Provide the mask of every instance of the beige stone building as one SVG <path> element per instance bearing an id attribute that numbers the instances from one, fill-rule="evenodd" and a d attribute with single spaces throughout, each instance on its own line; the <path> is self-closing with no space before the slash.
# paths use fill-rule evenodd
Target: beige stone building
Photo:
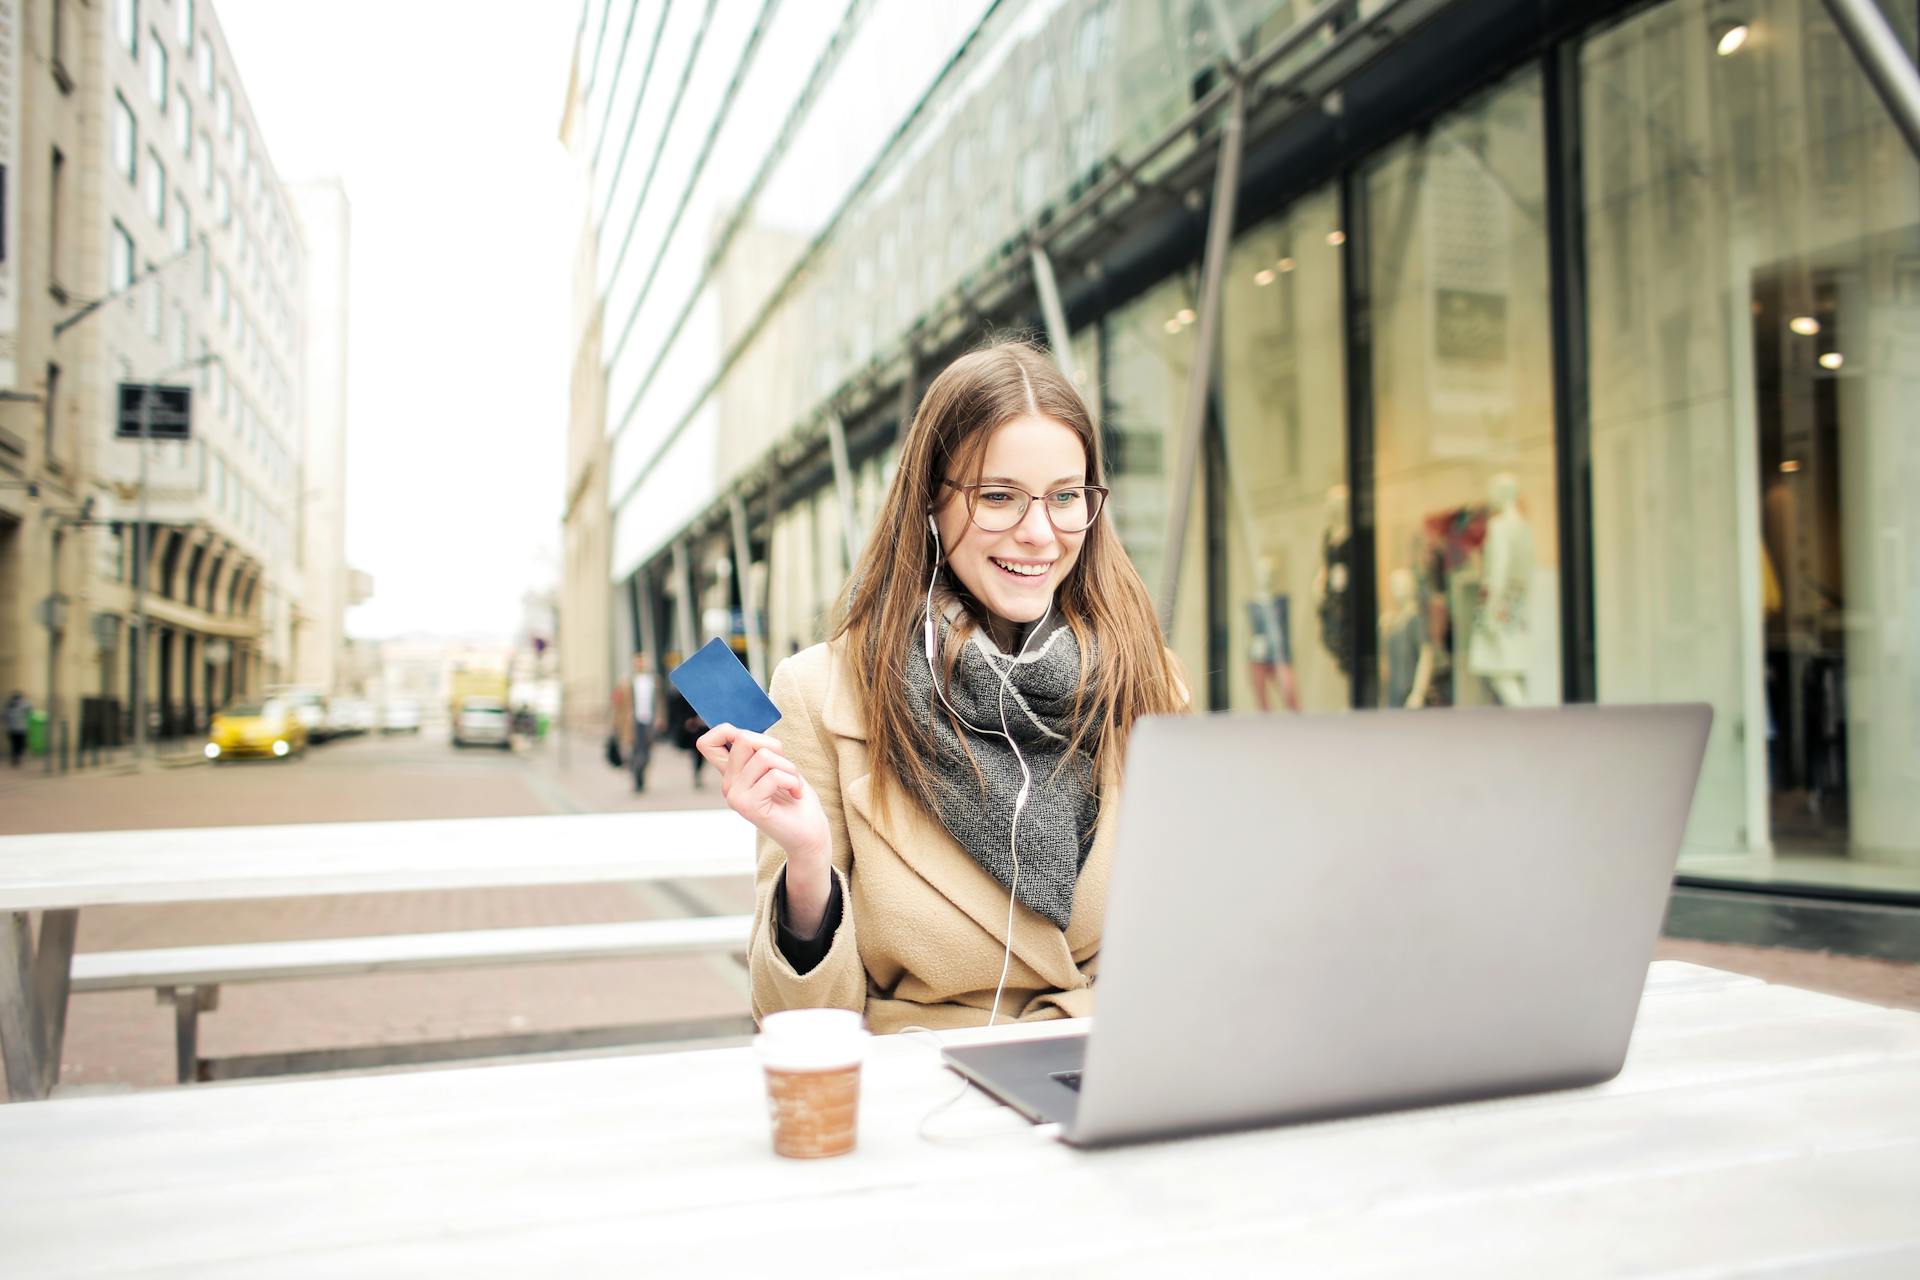
<path id="1" fill-rule="evenodd" d="M 133 687 L 144 649 L 148 726 L 159 737 L 193 734 L 220 703 L 289 677 L 297 592 L 297 508 L 302 489 L 306 248 L 210 4 L 193 0 L 0 0 L 8 229 L 0 312 L 0 687 L 22 689 L 49 718 L 55 747 L 121 743 L 131 736 Z M 114 436 L 119 383 L 186 384 L 194 392 L 190 439 L 145 444 Z M 144 646 L 133 638 L 140 594 L 148 624 Z M 144 544 L 147 569 L 137 591 L 136 561 Z M 42 624 L 51 599 L 58 630 Z"/>
<path id="2" fill-rule="evenodd" d="M 345 187 L 337 179 L 294 184 L 289 190 L 308 252 L 307 311 L 304 340 L 306 402 L 302 489 L 299 502 L 300 588 L 293 641 L 291 681 L 330 693 L 345 692 L 350 686 L 345 667 L 345 616 L 347 608 L 366 597 L 353 594 L 345 544 L 347 389 L 348 276 L 351 211 Z"/>

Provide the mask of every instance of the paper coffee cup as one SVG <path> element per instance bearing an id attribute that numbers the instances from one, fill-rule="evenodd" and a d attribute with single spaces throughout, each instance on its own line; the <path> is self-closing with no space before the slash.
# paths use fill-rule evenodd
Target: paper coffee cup
<path id="1" fill-rule="evenodd" d="M 869 1037 L 859 1013 L 836 1009 L 788 1010 L 766 1016 L 754 1043 L 765 1070 L 775 1154 L 793 1158 L 817 1158 L 846 1154 L 856 1143 L 860 1072 Z"/>

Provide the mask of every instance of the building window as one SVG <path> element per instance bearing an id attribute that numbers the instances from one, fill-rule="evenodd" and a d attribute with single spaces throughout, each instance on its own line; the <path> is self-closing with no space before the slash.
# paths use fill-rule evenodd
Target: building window
<path id="1" fill-rule="evenodd" d="M 116 170 L 123 174 L 130 184 L 137 181 L 137 127 L 133 113 L 123 96 L 116 92 L 115 96 L 112 135 L 113 159 Z"/>
<path id="2" fill-rule="evenodd" d="M 59 148 L 54 146 L 51 153 L 49 192 L 49 278 L 52 289 L 56 294 L 64 294 L 63 279 L 63 204 L 66 160 Z"/>
<path id="3" fill-rule="evenodd" d="M 148 212 L 157 225 L 164 227 L 166 222 L 167 183 L 166 172 L 157 152 L 150 147 L 147 153 L 147 168 L 144 185 L 145 201 Z"/>
<path id="4" fill-rule="evenodd" d="M 232 215 L 231 192 L 228 180 L 224 173 L 216 174 L 214 187 L 215 219 L 217 224 L 224 227 L 230 224 Z"/>
<path id="5" fill-rule="evenodd" d="M 183 366 L 187 363 L 190 343 L 189 320 L 187 311 L 184 303 L 176 301 L 173 308 L 172 359 L 176 365 Z"/>
<path id="6" fill-rule="evenodd" d="M 214 303 L 216 318 L 222 325 L 229 321 L 231 297 L 228 273 L 224 266 L 216 269 L 214 280 Z"/>
<path id="7" fill-rule="evenodd" d="M 194 156 L 202 194 L 212 195 L 214 174 L 212 142 L 208 134 L 203 130 L 198 136 L 198 144 Z"/>
<path id="8" fill-rule="evenodd" d="M 177 26 L 176 31 L 177 38 L 183 50 L 190 51 L 194 48 L 195 34 L 195 9 L 194 0 L 175 0 Z"/>
<path id="9" fill-rule="evenodd" d="M 64 93 L 69 91 L 72 83 L 70 75 L 65 65 L 65 0 L 53 0 L 51 19 L 50 64 L 56 83 Z"/>
<path id="10" fill-rule="evenodd" d="M 191 239 L 190 216 L 185 195 L 176 195 L 174 203 L 174 219 L 172 227 L 172 244 L 176 253 L 183 253 L 188 249 Z"/>
<path id="11" fill-rule="evenodd" d="M 146 60 L 147 81 L 150 95 L 162 113 L 166 112 L 168 105 L 169 71 L 169 58 L 156 30 L 150 28 Z"/>
<path id="12" fill-rule="evenodd" d="M 1348 622 L 1352 605 L 1339 545 L 1348 523 L 1342 248 L 1328 241 L 1341 224 L 1338 186 L 1330 184 L 1297 199 L 1286 211 L 1239 234 L 1229 254 L 1223 283 L 1219 402 L 1219 465 L 1213 470 L 1226 536 L 1213 555 L 1225 557 L 1226 630 L 1225 705 L 1234 710 L 1321 712 L 1351 706 Z M 1390 674 L 1410 685 L 1418 671 L 1405 664 Z M 1178 311 L 1165 321 L 1185 328 Z"/>
<path id="13" fill-rule="evenodd" d="M 247 172 L 251 158 L 249 140 L 249 132 L 244 124 L 238 124 L 235 129 L 236 165 L 243 175 Z"/>
<path id="14" fill-rule="evenodd" d="M 137 58 L 139 53 L 138 40 L 138 0 L 115 0 L 115 24 L 116 36 L 128 54 Z"/>
<path id="15" fill-rule="evenodd" d="M 231 138 L 233 127 L 233 101 L 230 87 L 224 79 L 219 85 L 215 93 L 216 119 L 218 130 L 224 138 Z"/>
<path id="16" fill-rule="evenodd" d="M 178 86 L 177 101 L 177 110 L 175 114 L 175 131 L 176 141 L 183 157 L 192 158 L 192 148 L 193 115 L 191 101 L 184 85 Z"/>
<path id="17" fill-rule="evenodd" d="M 130 288 L 133 281 L 134 257 L 134 246 L 132 236 L 116 219 L 113 224 L 110 245 L 110 291 L 117 294 Z"/>
<path id="18" fill-rule="evenodd" d="M 1594 33 L 1580 45 L 1581 151 L 1612 160 L 1590 166 L 1583 183 L 1588 320 L 1595 677 L 1601 702 L 1705 700 L 1716 708 L 1680 868 L 1744 876 L 1727 854 L 1782 880 L 1868 890 L 1909 886 L 1920 855 L 1920 740 L 1912 712 L 1920 653 L 1920 505 L 1911 496 L 1920 454 L 1912 406 L 1915 334 L 1920 333 L 1920 260 L 1914 252 L 1920 168 L 1860 67 L 1834 45 L 1819 5 L 1791 12 L 1775 40 L 1725 45 L 1722 12 L 1706 0 L 1673 0 Z M 1920 14 L 1914 0 L 1879 5 L 1909 51 Z"/>
<path id="19" fill-rule="evenodd" d="M 196 68 L 200 90 L 204 94 L 210 96 L 214 93 L 214 59 L 212 47 L 209 42 L 203 41 L 198 44 L 196 51 Z"/>
<path id="20" fill-rule="evenodd" d="M 54 455 L 58 423 L 58 400 L 60 388 L 61 369 L 58 364 L 49 361 L 46 371 L 46 386 L 43 405 L 43 453 L 50 458 Z"/>
<path id="21" fill-rule="evenodd" d="M 1548 251 L 1542 91 L 1539 73 L 1528 70 L 1385 151 L 1365 176 L 1369 225 L 1408 230 L 1378 236 L 1368 251 L 1374 445 L 1375 594 L 1371 601 L 1349 593 L 1349 608 L 1370 610 L 1382 619 L 1377 648 L 1386 665 L 1380 700 L 1392 706 L 1542 705 L 1561 701 L 1560 577 Z M 1327 573 L 1343 565 L 1330 553 Z"/>

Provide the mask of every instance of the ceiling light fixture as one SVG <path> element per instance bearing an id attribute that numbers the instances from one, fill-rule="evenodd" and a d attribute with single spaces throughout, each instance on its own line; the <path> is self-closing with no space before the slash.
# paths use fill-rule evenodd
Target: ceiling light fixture
<path id="1" fill-rule="evenodd" d="M 1789 322 L 1789 328 L 1795 333 L 1802 336 L 1816 336 L 1821 330 L 1821 325 L 1818 319 L 1809 315 L 1800 315 L 1792 318 Z"/>
<path id="2" fill-rule="evenodd" d="M 1263 269 L 1255 274 L 1253 278 L 1256 287 L 1264 287 L 1273 283 L 1276 278 L 1276 273 L 1271 269 Z"/>
<path id="3" fill-rule="evenodd" d="M 1837 370 L 1844 364 L 1844 358 L 1842 353 L 1835 351 L 1823 353 L 1819 358 L 1819 364 L 1829 370 Z"/>
<path id="4" fill-rule="evenodd" d="M 1750 28 L 1745 22 L 1731 21 L 1720 24 L 1716 44 L 1716 51 L 1720 57 L 1729 57 L 1740 50 L 1747 42 L 1750 35 Z"/>

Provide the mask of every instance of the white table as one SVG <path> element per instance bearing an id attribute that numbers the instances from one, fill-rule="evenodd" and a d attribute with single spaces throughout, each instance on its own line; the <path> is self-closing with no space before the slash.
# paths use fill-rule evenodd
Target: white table
<path id="1" fill-rule="evenodd" d="M 0 1042 L 13 1098 L 44 1098 L 57 1076 L 78 911 L 86 907 L 347 894 L 750 876 L 753 864 L 753 829 L 727 809 L 661 812 L 132 831 L 0 837 Z M 43 911 L 37 953 L 27 925 L 30 911 Z"/>
<path id="2" fill-rule="evenodd" d="M 770 1155 L 760 1073 L 750 1050 L 594 1059 L 327 1080 L 216 1086 L 0 1108 L 0 1265 L 15 1275 L 301 1276 L 643 1274 L 1258 1275 L 1716 1275 L 1778 1267 L 1768 1275 L 1920 1275 L 1920 1017 L 1684 965 L 1656 965 L 1626 1072 L 1600 1088 L 1091 1153 L 1073 1150 L 972 1091 L 917 1136 L 922 1118 L 957 1088 L 922 1036 L 878 1040 L 866 1073 L 860 1150 L 846 1159 L 787 1163 Z M 1058 1032 L 1058 1025 L 997 1029 L 995 1036 Z"/>

